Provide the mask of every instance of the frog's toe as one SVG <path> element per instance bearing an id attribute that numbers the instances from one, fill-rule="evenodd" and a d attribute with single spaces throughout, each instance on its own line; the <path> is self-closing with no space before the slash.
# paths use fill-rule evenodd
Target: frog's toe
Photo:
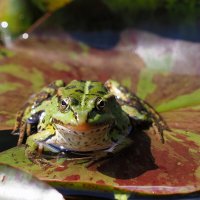
<path id="1" fill-rule="evenodd" d="M 165 142 L 164 137 L 164 131 L 165 129 L 161 127 L 154 123 L 152 123 L 152 127 L 155 134 L 156 135 L 160 136 L 160 140 L 163 144 Z"/>
<path id="2" fill-rule="evenodd" d="M 75 164 L 87 164 L 85 165 L 87 168 L 93 166 L 95 164 L 101 162 L 99 161 L 103 161 L 111 157 L 113 154 L 109 152 L 103 151 L 98 151 L 100 152 L 95 152 L 83 157 L 81 157 L 73 158 L 73 159 L 75 162 Z"/>
<path id="3" fill-rule="evenodd" d="M 49 161 L 42 157 L 41 157 L 40 153 L 39 155 L 38 152 L 34 151 L 36 152 L 32 152 L 26 151 L 25 154 L 28 159 L 33 163 L 43 168 L 50 167 L 54 166 L 54 162 L 53 164 L 51 161 Z"/>
<path id="4" fill-rule="evenodd" d="M 90 167 L 97 163 L 103 162 L 104 161 L 112 157 L 113 155 L 113 153 L 107 152 L 99 152 L 98 154 L 94 156 L 91 160 L 89 160 L 86 166 L 86 167 Z"/>
<path id="5" fill-rule="evenodd" d="M 37 159 L 38 155 L 36 151 L 31 151 L 27 149 L 25 151 L 25 156 L 31 161 L 35 161 L 33 160 Z"/>

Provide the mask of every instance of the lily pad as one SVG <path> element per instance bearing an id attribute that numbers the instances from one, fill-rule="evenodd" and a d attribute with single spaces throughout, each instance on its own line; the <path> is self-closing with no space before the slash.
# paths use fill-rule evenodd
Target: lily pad
<path id="1" fill-rule="evenodd" d="M 168 124 L 172 131 L 165 133 L 165 144 L 161 143 L 151 131 L 133 133 L 133 145 L 124 149 L 112 158 L 89 167 L 84 164 L 78 164 L 73 161 L 58 160 L 57 165 L 45 169 L 32 163 L 24 157 L 24 146 L 14 148 L 0 153 L 0 161 L 31 173 L 43 180 L 57 187 L 88 188 L 86 189 L 120 191 L 147 194 L 182 194 L 200 191 L 200 161 L 199 157 L 200 149 L 200 94 L 199 90 L 200 86 L 199 78 L 200 74 L 200 67 L 198 62 L 200 55 L 200 44 L 171 40 L 146 33 L 128 30 L 121 33 L 119 42 L 114 48 L 107 50 L 101 50 L 90 47 L 80 41 L 76 41 L 68 35 L 60 35 L 56 38 L 54 34 L 44 35 L 33 35 L 27 40 L 19 40 L 14 43 L 11 49 L 5 51 L 0 58 L 0 110 L 1 130 L 12 129 L 14 121 L 14 115 L 30 95 L 55 79 L 63 79 L 67 82 L 73 79 L 87 79 L 98 80 L 103 82 L 110 78 L 118 80 L 151 104 L 159 111 Z"/>

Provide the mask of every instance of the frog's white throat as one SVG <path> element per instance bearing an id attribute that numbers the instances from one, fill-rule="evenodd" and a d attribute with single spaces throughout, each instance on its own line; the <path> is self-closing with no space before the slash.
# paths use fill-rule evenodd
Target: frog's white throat
<path id="1" fill-rule="evenodd" d="M 67 134 L 67 136 L 74 135 L 84 136 L 86 137 L 88 135 L 92 134 L 93 136 L 96 135 L 100 135 L 98 136 L 106 134 L 110 131 L 111 125 L 109 124 L 107 124 L 99 126 L 90 126 L 92 127 L 86 130 L 79 130 L 75 128 L 72 127 L 74 126 L 66 127 L 64 126 L 59 124 L 55 124 L 56 129 L 60 134 L 65 135 Z"/>
<path id="2" fill-rule="evenodd" d="M 84 130 L 85 131 L 71 128 L 71 125 L 70 128 L 69 128 L 59 124 L 55 124 L 57 133 L 56 136 L 56 143 L 63 146 L 65 148 L 69 150 L 78 151 L 93 151 L 97 150 L 106 149 L 110 147 L 113 143 L 110 138 L 109 134 L 111 127 L 109 124 L 107 124 L 99 126 L 90 126 L 92 127 Z"/>

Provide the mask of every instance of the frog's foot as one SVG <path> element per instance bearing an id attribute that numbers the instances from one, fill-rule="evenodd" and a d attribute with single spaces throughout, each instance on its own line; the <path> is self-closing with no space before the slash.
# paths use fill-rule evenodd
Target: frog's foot
<path id="1" fill-rule="evenodd" d="M 92 166 L 97 163 L 103 162 L 108 159 L 112 157 L 117 153 L 121 151 L 123 149 L 133 144 L 133 142 L 132 140 L 127 138 L 125 140 L 124 137 L 121 141 L 119 140 L 116 144 L 109 148 L 104 150 L 95 151 L 89 154 L 88 153 L 88 158 L 86 157 L 80 161 L 77 162 L 78 164 L 87 163 L 86 167 L 88 167 Z"/>
<path id="2" fill-rule="evenodd" d="M 57 167 L 56 163 L 54 163 L 46 159 L 43 155 L 44 146 L 41 144 L 37 144 L 36 142 L 32 144 L 35 144 L 33 145 L 26 145 L 25 154 L 26 157 L 33 163 L 40 166 L 40 167 L 44 168 L 56 166 Z"/>
<path id="3" fill-rule="evenodd" d="M 19 137 L 17 145 L 21 145 L 23 141 L 25 135 L 26 129 L 26 123 L 24 119 L 23 120 L 24 110 L 20 110 L 20 112 L 19 110 L 16 116 L 15 124 L 13 130 L 11 134 L 15 135 L 19 135 Z"/>
<path id="4" fill-rule="evenodd" d="M 25 136 L 25 135 L 29 136 L 31 135 L 32 127 L 33 129 L 32 124 L 33 123 L 29 123 L 24 113 L 25 113 L 26 107 L 29 105 L 25 105 L 24 109 L 21 110 L 17 112 L 15 123 L 12 133 L 14 135 L 19 135 L 18 141 L 17 145 L 21 145 L 23 143 Z M 39 117 L 38 118 L 39 120 Z"/>
<path id="5" fill-rule="evenodd" d="M 164 131 L 172 131 L 170 129 L 165 127 L 165 126 L 160 125 L 159 123 L 153 122 L 152 125 L 153 132 L 156 133 L 154 134 L 160 136 L 160 140 L 163 144 L 165 140 L 164 137 Z"/>
<path id="6" fill-rule="evenodd" d="M 21 145 L 23 142 L 25 137 L 27 136 L 27 137 L 31 135 L 32 128 L 32 124 L 28 123 L 23 120 L 20 122 L 20 126 L 18 128 L 17 126 L 13 129 L 12 134 L 15 135 L 19 135 L 18 141 L 17 142 L 17 146 Z"/>
<path id="7" fill-rule="evenodd" d="M 19 135 L 19 131 L 21 124 L 24 113 L 24 112 L 25 111 L 21 110 L 17 112 L 16 116 L 15 123 L 12 133 L 14 135 Z"/>
<path id="8" fill-rule="evenodd" d="M 50 161 L 50 160 L 45 159 L 40 152 L 34 151 L 35 152 L 25 151 L 25 156 L 33 163 L 45 169 L 51 167 L 58 167 L 58 164 Z"/>
<path id="9" fill-rule="evenodd" d="M 87 159 L 85 156 L 84 160 L 82 157 L 82 160 L 76 161 L 77 164 L 82 164 L 86 163 L 86 166 L 87 168 L 93 166 L 93 165 L 102 161 L 104 161 L 110 158 L 113 154 L 109 152 L 103 151 L 97 151 L 99 152 L 95 152 L 91 154 L 90 153 L 90 158 L 89 155 Z"/>

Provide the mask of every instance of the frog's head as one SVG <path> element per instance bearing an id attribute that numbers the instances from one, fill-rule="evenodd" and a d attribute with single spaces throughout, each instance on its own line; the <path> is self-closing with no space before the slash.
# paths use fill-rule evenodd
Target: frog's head
<path id="1" fill-rule="evenodd" d="M 53 122 L 59 131 L 78 132 L 86 133 L 89 132 L 108 132 L 114 122 L 114 118 L 113 114 L 112 109 L 118 109 L 117 107 L 115 98 L 109 93 L 102 83 L 93 81 L 79 81 L 73 80 L 75 81 L 70 82 L 67 86 L 60 88 L 56 97 L 54 98 L 57 103 L 57 111 L 53 115 Z"/>

